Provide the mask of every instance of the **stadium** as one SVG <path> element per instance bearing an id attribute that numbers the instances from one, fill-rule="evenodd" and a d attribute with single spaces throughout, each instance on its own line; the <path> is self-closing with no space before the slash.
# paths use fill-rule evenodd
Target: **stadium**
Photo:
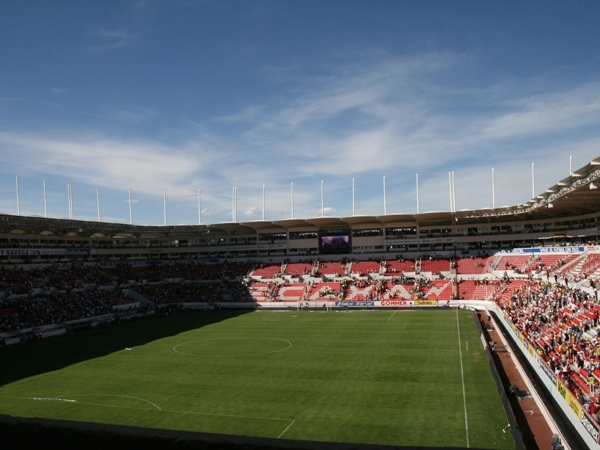
<path id="1" fill-rule="evenodd" d="M 326 217 L 202 225 L 148 226 L 0 214 L 0 336 L 4 373 L 0 385 L 2 434 L 19 440 L 60 438 L 91 448 L 130 441 L 151 448 L 267 448 L 540 448 L 557 435 L 566 448 L 599 448 L 600 324 L 600 156 L 525 203 L 503 208 L 375 216 Z M 165 366 L 151 363 L 163 349 L 159 346 L 143 360 L 135 360 L 144 371 L 117 393 L 94 392 L 94 384 L 116 373 L 122 381 L 135 369 L 123 359 L 163 342 L 166 366 L 178 367 L 184 361 L 211 381 L 202 414 L 189 405 L 166 408 L 170 396 L 139 385 L 154 386 L 151 381 Z M 411 431 L 392 431 L 397 411 L 383 400 L 369 412 L 379 419 L 342 422 L 343 409 L 359 416 L 361 408 L 343 400 L 350 390 L 369 407 L 377 403 L 378 396 L 390 398 L 421 376 L 435 397 L 421 393 L 408 407 L 414 415 L 402 425 Z M 458 333 L 466 336 L 459 339 L 458 396 L 436 406 L 459 405 L 447 411 L 447 422 L 420 423 L 419 402 L 431 401 L 454 385 L 437 372 L 429 378 L 421 374 L 438 369 L 444 353 L 456 353 L 456 348 L 443 346 Z M 325 419 L 309 409 L 295 416 L 280 403 L 312 403 L 329 394 L 334 396 L 320 410 L 332 409 L 336 399 L 342 408 Z M 532 399 L 551 425 L 542 437 L 531 430 L 527 411 L 520 407 Z M 196 382 L 174 371 L 156 382 L 185 399 L 184 385 Z M 360 373 L 361 383 L 347 384 L 353 377 L 339 378 L 339 390 L 324 382 L 349 371 Z M 407 362 L 433 359 L 415 375 Z M 524 369 L 518 380 L 509 373 L 515 360 Z M 185 428 L 181 418 L 193 415 L 198 428 Z M 379 353 L 373 350 L 383 336 L 388 342 Z M 86 390 L 77 392 L 76 380 L 87 380 Z M 478 424 L 488 410 L 495 422 Z M 475 395 L 476 378 L 485 380 Z M 368 372 L 371 364 L 380 367 L 377 373 Z M 397 409 L 408 394 L 396 398 Z M 408 335 L 399 335 L 401 327 L 409 328 Z M 73 350 L 68 356 L 60 353 L 65 347 Z M 242 378 L 227 378 L 239 371 Z M 377 378 L 390 373 L 391 380 Z M 425 343 L 437 334 L 439 340 Z M 473 375 L 479 369 L 488 375 Z"/>

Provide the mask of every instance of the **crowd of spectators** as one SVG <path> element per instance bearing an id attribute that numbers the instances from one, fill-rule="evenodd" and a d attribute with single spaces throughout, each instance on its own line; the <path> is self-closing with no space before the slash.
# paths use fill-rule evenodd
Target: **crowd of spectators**
<path id="1" fill-rule="evenodd" d="M 249 291 L 248 284 L 242 281 L 213 280 L 208 282 L 196 282 L 192 281 L 178 282 L 164 282 L 141 286 L 135 290 L 158 305 L 204 302 L 247 302 L 252 301 Z"/>
<path id="2" fill-rule="evenodd" d="M 509 299 L 500 302 L 500 306 L 504 311 L 512 324 L 519 329 L 548 367 L 564 384 L 596 422 L 599 422 L 598 413 L 600 402 L 598 387 L 600 380 L 600 341 L 598 335 L 598 329 L 600 325 L 600 307 L 593 293 L 571 287 L 567 284 L 557 284 L 537 279 L 529 279 L 513 292 Z"/>
<path id="3" fill-rule="evenodd" d="M 61 266 L 56 265 L 25 270 L 22 266 L 0 267 L 0 332 L 12 332 L 24 329 L 65 322 L 112 313 L 118 306 L 133 303 L 118 286 L 112 283 L 111 277 L 98 266 L 68 265 Z"/>
<path id="4" fill-rule="evenodd" d="M 153 303 L 160 306 L 196 302 L 253 302 L 251 271 L 269 264 L 233 263 L 199 263 L 195 261 L 174 261 L 154 264 L 106 263 L 92 265 L 76 264 L 54 265 L 26 269 L 21 266 L 0 267 L 0 332 L 10 331 L 110 313 L 120 306 L 137 302 L 123 293 L 125 288 L 134 290 Z M 567 275 L 554 276 L 557 272 L 549 271 L 545 282 L 530 279 L 526 289 L 515 292 L 510 301 L 502 305 L 527 334 L 540 333 L 541 326 L 566 320 L 566 307 L 575 316 L 574 308 L 582 308 L 596 303 L 569 288 L 562 281 L 568 281 Z M 425 298 L 433 283 L 430 279 L 407 277 L 403 272 L 384 279 L 380 277 L 342 278 L 341 291 L 334 296 L 343 299 L 351 286 L 361 289 L 370 289 L 370 298 L 383 298 L 395 284 L 402 284 L 414 299 Z M 558 346 L 558 336 L 538 347 L 544 355 L 556 354 L 556 347 L 562 350 L 565 346 Z M 597 325 L 583 318 L 581 324 L 575 324 L 574 334 L 577 345 L 583 339 L 581 329 Z M 475 283 L 499 285 L 497 291 L 510 280 L 508 276 L 501 280 L 486 278 L 478 278 Z M 319 268 L 329 265 L 327 261 L 313 260 L 312 267 Z M 269 285 L 268 290 L 276 292 L 277 282 L 265 280 Z M 541 263 L 533 261 L 532 267 L 539 272 L 545 268 Z M 334 267 L 342 267 L 359 261 L 345 260 Z M 551 269 L 556 270 L 565 263 L 560 259 Z M 589 353 L 592 346 L 584 342 L 584 353 Z M 376 260 L 383 269 L 387 266 L 384 259 Z M 549 364 L 557 364 L 556 357 L 548 357 Z M 562 335 L 560 345 L 567 339 Z"/>
<path id="5" fill-rule="evenodd" d="M 54 290 L 48 295 L 21 296 L 3 300 L 0 312 L 0 332 L 10 332 L 29 328 L 33 328 L 51 324 L 68 322 L 89 317 L 100 316 L 114 312 L 114 306 L 132 302 L 120 292 L 114 292 L 102 290 L 86 290 L 63 292 Z"/>

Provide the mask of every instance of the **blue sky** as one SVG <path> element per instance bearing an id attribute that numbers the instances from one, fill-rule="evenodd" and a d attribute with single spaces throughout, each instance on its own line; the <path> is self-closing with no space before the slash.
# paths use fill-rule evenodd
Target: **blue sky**
<path id="1" fill-rule="evenodd" d="M 79 220 L 97 220 L 97 192 L 100 198 L 101 221 L 130 222 L 129 191 L 133 223 L 163 225 L 165 197 L 167 224 L 184 224 L 286 219 L 299 218 L 416 213 L 419 174 L 419 212 L 450 210 L 448 173 L 454 171 L 456 210 L 491 207 L 494 189 L 496 207 L 523 203 L 565 177 L 600 154 L 600 2 L 496 1 L 380 1 L 326 0 L 202 1 L 188 0 L 154 1 L 4 0 L 0 8 L 0 213 L 44 216 L 69 217 L 69 185 L 72 195 L 72 215 Z"/>

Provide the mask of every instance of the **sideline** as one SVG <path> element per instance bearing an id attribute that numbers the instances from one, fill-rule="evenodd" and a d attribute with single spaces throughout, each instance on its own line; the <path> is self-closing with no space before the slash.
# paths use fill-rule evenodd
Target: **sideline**
<path id="1" fill-rule="evenodd" d="M 461 372 L 462 393 L 463 397 L 463 404 L 465 421 L 466 441 L 466 447 L 468 448 L 470 447 L 469 438 L 468 415 L 467 410 L 466 394 L 466 390 L 464 376 L 464 372 L 462 350 L 462 345 L 461 340 L 459 318 L 458 309 L 456 309 L 456 317 L 458 338 L 459 356 Z"/>

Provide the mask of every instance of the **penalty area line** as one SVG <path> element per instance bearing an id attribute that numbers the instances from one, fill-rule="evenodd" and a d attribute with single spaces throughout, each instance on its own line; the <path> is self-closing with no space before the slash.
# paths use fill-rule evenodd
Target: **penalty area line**
<path id="1" fill-rule="evenodd" d="M 212 413 L 207 412 L 189 411 L 170 410 L 161 408 L 156 404 L 147 400 L 129 396 L 119 396 L 115 395 L 114 397 L 130 398 L 143 401 L 153 406 L 155 408 L 143 408 L 126 405 L 115 405 L 95 403 L 72 399 L 65 396 L 39 397 L 22 397 L 0 396 L 2 398 L 17 400 L 28 400 L 52 402 L 58 402 L 103 408 L 119 408 L 132 410 L 153 412 L 172 414 L 178 414 L 204 416 L 222 417 L 227 418 L 239 418 L 253 420 L 280 421 L 289 422 L 283 431 L 278 435 L 276 439 L 280 439 L 295 423 L 296 419 L 286 418 L 242 415 L 234 414 Z"/>
<path id="2" fill-rule="evenodd" d="M 295 422 L 295 418 L 280 434 L 277 438 L 278 439 L 280 439 L 288 430 Z"/>

